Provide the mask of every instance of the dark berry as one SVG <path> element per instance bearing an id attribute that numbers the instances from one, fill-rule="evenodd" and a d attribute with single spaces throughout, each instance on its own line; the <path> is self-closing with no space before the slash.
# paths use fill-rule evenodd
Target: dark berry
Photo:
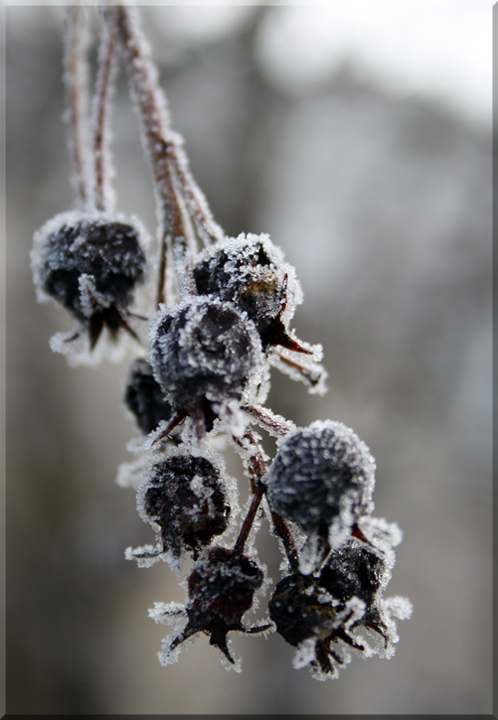
<path id="1" fill-rule="evenodd" d="M 268 479 L 268 498 L 271 508 L 285 518 L 294 522 L 307 534 L 317 532 L 324 537 L 328 537 L 333 547 L 340 545 L 347 537 L 357 517 L 371 511 L 373 506 L 371 500 L 374 483 L 375 462 L 367 447 L 350 428 L 339 422 L 327 421 L 316 421 L 306 428 L 300 428 L 288 434 L 279 444 L 277 455 L 270 468 Z"/>
<path id="2" fill-rule="evenodd" d="M 125 317 L 132 302 L 134 289 L 144 280 L 146 260 L 142 244 L 142 230 L 135 224 L 103 214 L 63 213 L 44 225 L 35 235 L 34 251 L 32 255 L 36 281 L 41 293 L 53 298 L 69 311 L 72 316 L 88 329 L 93 347 L 105 325 L 115 337 L 120 327 L 127 327 Z"/>
<path id="3" fill-rule="evenodd" d="M 266 363 L 259 338 L 252 322 L 232 304 L 211 298 L 196 297 L 170 308 L 159 311 L 152 327 L 149 360 L 156 378 L 177 413 L 204 415 L 207 423 L 225 402 L 231 400 L 246 401 L 256 393 L 266 370 Z"/>
<path id="4" fill-rule="evenodd" d="M 167 457 L 153 466 L 147 473 L 147 480 L 140 488 L 138 493 L 140 514 L 160 527 L 160 534 L 164 552 L 171 551 L 174 557 L 180 557 L 182 546 L 194 552 L 195 557 L 199 550 L 209 544 L 213 537 L 224 532 L 227 527 L 230 510 L 219 469 L 208 459 L 190 455 L 176 454 Z"/>
<path id="5" fill-rule="evenodd" d="M 194 276 L 197 292 L 201 295 L 213 295 L 222 300 L 233 302 L 250 317 L 256 326 L 264 346 L 279 345 L 298 351 L 302 350 L 301 346 L 287 334 L 287 325 L 294 312 L 295 305 L 301 300 L 301 292 L 295 276 L 294 268 L 283 262 L 282 253 L 273 245 L 268 236 L 242 235 L 235 239 L 226 240 L 206 250 L 198 257 L 194 270 Z"/>
<path id="6" fill-rule="evenodd" d="M 376 596 L 382 584 L 386 570 L 385 559 L 354 540 L 349 540 L 331 554 L 325 565 L 322 569 L 319 578 L 320 585 L 324 588 L 343 605 L 354 596 L 365 602 L 367 608 L 373 604 Z"/>
<path id="7" fill-rule="evenodd" d="M 166 399 L 163 391 L 153 376 L 151 367 L 147 360 L 139 358 L 132 365 L 125 393 L 125 404 L 134 415 L 140 429 L 147 434 L 153 431 L 161 421 L 170 421 L 172 414 L 172 408 Z"/>
<path id="8" fill-rule="evenodd" d="M 308 576 L 304 576 L 299 573 L 295 573 L 285 577 L 277 584 L 268 606 L 270 617 L 276 625 L 277 631 L 287 642 L 296 647 L 304 641 L 320 634 L 323 623 L 328 619 L 333 619 L 337 613 L 330 605 L 319 601 L 325 593 L 316 586 L 315 578 Z"/>
<path id="9" fill-rule="evenodd" d="M 263 572 L 253 560 L 230 549 L 219 547 L 214 547 L 207 551 L 206 555 L 197 563 L 188 579 L 188 592 L 189 598 L 186 608 L 188 623 L 181 636 L 172 643 L 171 649 L 195 633 L 203 631 L 210 635 L 210 643 L 218 647 L 233 664 L 233 660 L 227 646 L 227 635 L 229 631 L 248 631 L 242 624 L 242 615 L 252 607 L 255 593 L 262 585 L 264 577 Z"/>

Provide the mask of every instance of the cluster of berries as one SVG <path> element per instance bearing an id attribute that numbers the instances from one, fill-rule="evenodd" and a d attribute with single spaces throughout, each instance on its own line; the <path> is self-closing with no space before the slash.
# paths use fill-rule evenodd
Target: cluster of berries
<path id="1" fill-rule="evenodd" d="M 100 336 L 106 328 L 110 343 L 118 343 L 124 332 L 137 342 L 124 397 L 141 436 L 129 446 L 137 452 L 137 461 L 123 465 L 117 482 L 136 487 L 138 515 L 156 531 L 156 544 L 125 551 L 143 568 L 163 559 L 179 573 L 187 553 L 195 562 L 187 580 L 188 596 L 185 605 L 156 603 L 150 615 L 158 622 L 171 624 L 176 632 L 165 639 L 159 657 L 164 665 L 176 661 L 183 642 L 203 631 L 231 668 L 240 666 L 229 646 L 229 632 L 260 633 L 275 631 L 297 649 L 295 667 L 309 665 L 316 678 L 334 677 L 347 660 L 350 647 L 366 657 L 374 652 L 389 657 L 398 638 L 394 618 L 408 617 L 411 609 L 407 599 L 382 597 L 394 564 L 394 548 L 402 538 L 397 525 L 372 517 L 375 462 L 369 450 L 353 431 L 340 422 L 317 421 L 302 429 L 265 407 L 272 365 L 306 384 L 311 393 L 325 392 L 321 347 L 300 341 L 289 326 L 302 295 L 294 270 L 266 235 L 243 235 L 228 239 L 214 222 L 202 194 L 191 178 L 179 139 L 171 132 L 149 51 L 132 9 L 116 6 L 102 11 L 103 37 L 96 94 L 93 156 L 94 180 L 79 198 L 85 208 L 55 217 L 35 234 L 32 263 L 39 299 L 53 299 L 67 309 L 79 325 L 55 346 L 70 354 L 76 342 L 85 343 L 90 354 L 108 341 Z M 122 52 L 142 127 L 145 151 L 153 171 L 159 215 L 158 288 L 156 307 L 149 310 L 148 341 L 141 338 L 140 325 L 146 319 L 132 312 L 136 290 L 150 274 L 149 240 L 140 222 L 107 211 L 103 199 L 111 195 L 99 186 L 106 175 L 100 159 L 115 53 Z M 81 106 L 84 55 L 83 29 L 84 8 L 74 6 L 67 13 L 66 76 L 71 147 L 82 149 Z M 268 605 L 268 617 L 261 624 L 246 626 L 242 619 L 271 584 L 254 544 L 260 515 L 265 514 L 284 554 L 283 577 L 275 586 Z M 228 439 L 242 458 L 252 493 L 241 523 L 236 481 L 227 474 L 223 456 L 214 448 L 220 436 Z M 252 425 L 277 436 L 277 452 L 270 465 Z M 73 154 L 79 187 L 86 188 L 77 154 Z M 358 632 L 370 632 L 372 647 Z"/>

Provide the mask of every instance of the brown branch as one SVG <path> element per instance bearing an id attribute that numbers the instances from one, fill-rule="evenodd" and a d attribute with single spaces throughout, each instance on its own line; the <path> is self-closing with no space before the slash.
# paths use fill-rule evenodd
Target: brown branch
<path id="1" fill-rule="evenodd" d="M 160 262 L 157 303 L 165 302 L 165 289 L 166 258 L 169 254 L 174 258 L 177 280 L 181 279 L 189 253 L 195 250 L 188 216 L 171 170 L 168 155 L 171 142 L 169 135 L 164 97 L 158 85 L 156 68 L 150 56 L 149 48 L 139 29 L 137 17 L 131 8 L 119 6 L 116 10 L 118 18 L 118 25 L 133 94 L 135 98 L 143 128 L 145 147 L 153 173 L 159 210 L 160 228 Z"/>
<path id="2" fill-rule="evenodd" d="M 106 156 L 108 141 L 107 121 L 115 71 L 115 63 L 117 32 L 117 17 L 116 8 L 107 8 L 103 9 L 105 22 L 103 23 L 101 41 L 99 52 L 99 64 L 96 83 L 94 103 L 93 147 L 94 155 L 94 202 L 97 209 L 103 211 L 107 209 L 108 200 L 105 196 L 105 183 L 109 178 L 109 172 L 106 168 Z"/>
<path id="3" fill-rule="evenodd" d="M 66 105 L 65 118 L 68 128 L 68 136 L 73 172 L 72 181 L 75 189 L 77 202 L 81 207 L 87 206 L 91 201 L 91 185 L 89 181 L 88 160 L 90 156 L 86 130 L 88 98 L 88 72 L 86 60 L 87 40 L 87 25 L 86 8 L 75 5 L 66 9 L 65 25 L 64 66 L 64 79 L 66 94 Z"/>

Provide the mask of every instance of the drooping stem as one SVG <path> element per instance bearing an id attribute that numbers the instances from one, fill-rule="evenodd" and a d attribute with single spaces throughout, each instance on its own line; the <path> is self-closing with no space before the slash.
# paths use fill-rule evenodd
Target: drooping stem
<path id="1" fill-rule="evenodd" d="M 151 58 L 149 47 L 139 28 L 137 16 L 132 8 L 119 6 L 116 10 L 118 17 L 118 25 L 133 95 L 135 99 L 142 125 L 145 149 L 153 172 L 160 228 L 160 262 L 157 301 L 157 305 L 166 300 L 165 293 L 166 266 L 167 258 L 172 259 L 178 284 L 181 290 L 189 286 L 189 275 L 191 271 L 191 259 L 197 251 L 196 241 L 181 185 L 175 166 L 178 162 L 178 140 L 170 130 L 165 98 L 158 84 L 157 70 Z M 186 177 L 186 169 L 181 170 Z"/>
<path id="2" fill-rule="evenodd" d="M 99 53 L 98 68 L 93 106 L 93 146 L 94 168 L 94 203 L 97 210 L 112 210 L 112 199 L 109 186 L 110 174 L 109 122 L 110 106 L 113 92 L 116 69 L 117 19 L 116 8 L 102 8 L 104 18 Z"/>
<path id="3" fill-rule="evenodd" d="M 72 179 L 76 195 L 76 202 L 80 208 L 86 208 L 92 201 L 89 161 L 90 156 L 87 129 L 88 89 L 88 71 L 86 55 L 88 46 L 87 15 L 87 8 L 80 6 L 74 5 L 66 9 L 65 22 L 64 64 L 65 102 L 66 106 L 65 119 L 68 129 L 68 140 L 73 174 Z"/>
<path id="4" fill-rule="evenodd" d="M 298 552 L 291 534 L 282 516 L 271 510 L 271 515 L 275 532 L 281 540 L 285 550 L 291 568 L 293 572 L 298 572 L 299 564 Z"/>

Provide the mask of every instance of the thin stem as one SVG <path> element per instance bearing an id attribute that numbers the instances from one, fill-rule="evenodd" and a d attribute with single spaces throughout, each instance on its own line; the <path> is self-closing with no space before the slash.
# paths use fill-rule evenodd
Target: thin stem
<path id="1" fill-rule="evenodd" d="M 293 572 L 297 572 L 299 569 L 299 562 L 298 553 L 292 536 L 283 518 L 277 513 L 271 510 L 271 515 L 275 532 L 280 538 L 283 544 L 290 565 Z"/>
<path id="2" fill-rule="evenodd" d="M 65 26 L 64 67 L 64 80 L 66 92 L 66 105 L 65 118 L 68 128 L 68 138 L 73 172 L 72 181 L 75 190 L 77 204 L 82 208 L 89 205 L 91 201 L 91 185 L 89 179 L 89 172 L 88 161 L 90 157 L 88 139 L 86 130 L 87 124 L 88 90 L 88 71 L 86 59 L 88 40 L 86 8 L 75 5 L 66 9 Z"/>
<path id="3" fill-rule="evenodd" d="M 102 12 L 104 16 L 99 54 L 99 62 L 93 107 L 94 111 L 93 130 L 94 174 L 94 202 L 97 209 L 103 211 L 110 208 L 111 199 L 106 184 L 109 180 L 109 135 L 108 120 L 110 112 L 110 102 L 113 91 L 116 66 L 117 15 L 116 8 L 104 8 Z"/>
<path id="4" fill-rule="evenodd" d="M 267 488 L 261 481 L 262 477 L 268 472 L 268 468 L 259 445 L 250 430 L 246 430 L 242 440 L 233 435 L 234 442 L 247 452 L 248 446 L 252 453 L 247 464 L 250 473 L 253 498 L 246 517 L 243 523 L 234 547 L 234 551 L 242 553 L 256 516 L 257 511 Z M 278 514 L 271 511 L 272 520 L 274 532 L 281 540 L 291 567 L 294 571 L 298 571 L 298 554 L 291 534 L 283 518 Z"/>
<path id="5" fill-rule="evenodd" d="M 157 301 L 157 305 L 166 300 L 165 295 L 166 257 L 172 255 L 178 283 L 184 280 L 185 270 L 190 256 L 196 253 L 196 245 L 188 214 L 178 187 L 178 183 L 172 172 L 169 156 L 169 149 L 174 143 L 169 130 L 165 99 L 158 84 L 156 68 L 150 56 L 150 50 L 139 28 L 137 16 L 131 8 L 119 6 L 116 9 L 120 34 L 122 40 L 132 91 L 136 101 L 144 133 L 144 144 L 154 176 L 160 226 L 160 263 Z"/>
<path id="6" fill-rule="evenodd" d="M 265 491 L 265 486 L 260 483 L 257 487 L 246 517 L 241 527 L 238 537 L 234 546 L 234 553 L 242 553 L 246 542 L 253 524 L 260 504 Z"/>

